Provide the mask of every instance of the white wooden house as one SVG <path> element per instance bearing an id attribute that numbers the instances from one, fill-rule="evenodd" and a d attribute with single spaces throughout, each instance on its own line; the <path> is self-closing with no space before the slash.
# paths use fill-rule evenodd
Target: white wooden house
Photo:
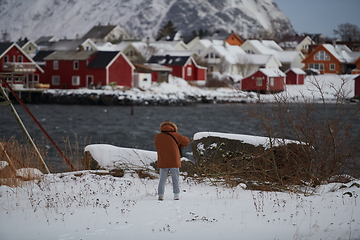
<path id="1" fill-rule="evenodd" d="M 275 41 L 271 40 L 265 40 L 261 41 L 257 40 L 247 40 L 240 46 L 244 51 L 249 54 L 270 54 L 275 56 L 281 63 L 280 70 L 285 71 L 290 68 L 302 68 L 303 64 L 302 62 L 305 57 L 300 51 L 284 51 Z"/>

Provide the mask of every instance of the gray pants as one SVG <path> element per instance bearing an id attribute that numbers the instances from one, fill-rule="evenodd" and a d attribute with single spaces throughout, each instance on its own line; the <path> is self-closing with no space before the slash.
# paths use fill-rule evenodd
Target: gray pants
<path id="1" fill-rule="evenodd" d="M 174 194 L 178 194 L 180 193 L 179 180 L 179 168 L 160 168 L 160 178 L 158 188 L 158 195 L 164 195 L 165 189 L 165 185 L 169 172 L 170 172 L 172 180 L 173 188 L 173 192 Z"/>

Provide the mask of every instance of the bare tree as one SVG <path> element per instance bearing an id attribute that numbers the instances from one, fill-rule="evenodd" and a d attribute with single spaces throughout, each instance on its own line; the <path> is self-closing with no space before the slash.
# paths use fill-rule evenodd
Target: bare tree
<path id="1" fill-rule="evenodd" d="M 133 62 L 136 63 L 142 64 L 145 63 L 149 60 L 151 56 L 155 55 L 159 50 L 155 47 L 148 44 L 143 46 L 138 50 L 139 53 L 136 61 Z"/>
<path id="2" fill-rule="evenodd" d="M 353 24 L 347 23 L 343 24 L 338 25 L 338 28 L 334 30 L 334 34 L 340 36 L 342 41 L 360 41 L 360 30 L 358 26 Z"/>
<path id="3" fill-rule="evenodd" d="M 257 68 L 257 67 L 253 62 L 250 55 L 248 54 L 238 54 L 236 57 L 236 62 L 235 66 L 237 67 L 238 73 L 238 74 L 243 76 L 244 77 L 249 75 L 253 73 Z"/>

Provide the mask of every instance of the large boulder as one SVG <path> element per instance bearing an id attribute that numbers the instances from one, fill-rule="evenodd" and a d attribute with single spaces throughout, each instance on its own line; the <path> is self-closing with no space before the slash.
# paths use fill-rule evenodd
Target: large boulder
<path id="1" fill-rule="evenodd" d="M 197 175 L 211 177 L 221 177 L 242 179 L 246 181 L 256 181 L 283 182 L 307 180 L 310 178 L 311 170 L 311 162 L 309 155 L 310 148 L 302 143 L 296 141 L 284 139 L 271 139 L 267 137 L 205 132 L 207 133 L 198 133 L 194 135 L 194 140 L 191 145 L 195 162 L 195 172 Z"/>

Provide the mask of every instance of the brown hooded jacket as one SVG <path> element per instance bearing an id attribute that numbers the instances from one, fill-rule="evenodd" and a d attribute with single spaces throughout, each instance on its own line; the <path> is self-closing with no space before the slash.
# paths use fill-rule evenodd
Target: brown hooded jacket
<path id="1" fill-rule="evenodd" d="M 154 139 L 154 143 L 157 150 L 158 158 L 158 168 L 181 168 L 180 154 L 179 147 L 183 148 L 188 145 L 190 141 L 187 137 L 183 136 L 177 132 L 178 130 L 177 126 L 173 123 L 168 121 L 160 124 L 160 129 L 161 133 L 156 134 Z M 162 132 L 167 132 L 173 136 L 177 141 L 179 146 L 172 137 Z"/>

